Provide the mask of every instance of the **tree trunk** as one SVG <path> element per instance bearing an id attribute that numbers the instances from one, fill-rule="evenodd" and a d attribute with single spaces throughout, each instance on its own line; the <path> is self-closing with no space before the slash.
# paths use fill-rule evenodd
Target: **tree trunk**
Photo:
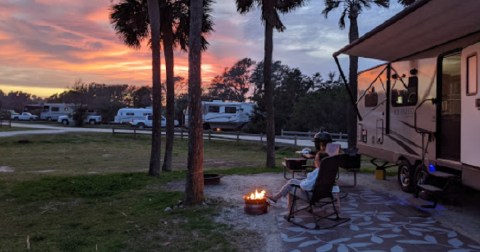
<path id="1" fill-rule="evenodd" d="M 166 138 L 164 160 L 162 168 L 163 171 L 172 171 L 172 157 L 174 138 L 174 76 L 174 64 L 173 41 L 173 35 L 171 18 L 171 14 L 168 8 L 166 8 L 166 0 L 161 0 L 161 6 L 163 7 L 161 12 L 163 15 L 161 16 L 162 20 L 161 25 L 163 37 L 163 45 L 165 61 L 166 71 Z"/>
<path id="2" fill-rule="evenodd" d="M 160 171 L 161 149 L 161 84 L 160 68 L 161 64 L 160 59 L 160 22 L 159 5 L 158 0 L 148 0 L 148 10 L 150 21 L 152 44 L 152 85 L 153 115 L 152 130 L 151 153 L 149 169 L 149 175 L 154 176 L 159 176 Z"/>
<path id="3" fill-rule="evenodd" d="M 189 108 L 189 133 L 188 156 L 188 171 L 186 181 L 186 205 L 200 204 L 204 201 L 203 155 L 203 135 L 201 101 L 201 33 L 203 10 L 203 0 L 190 0 L 190 22 L 189 45 L 189 95 L 190 99 Z"/>
<path id="4" fill-rule="evenodd" d="M 274 88 L 271 80 L 272 70 L 273 37 L 273 25 L 269 22 L 267 17 L 265 24 L 265 41 L 264 50 L 265 50 L 263 74 L 264 78 L 264 87 L 265 93 L 264 97 L 265 101 L 267 118 L 266 119 L 266 126 L 267 148 L 266 150 L 267 154 L 266 163 L 266 167 L 271 168 L 275 168 L 275 120 L 274 109 L 273 92 Z M 266 11 L 269 13 L 273 13 L 274 9 L 272 3 L 264 6 Z"/>
<path id="5" fill-rule="evenodd" d="M 348 141 L 348 145 L 350 150 L 356 150 L 357 146 L 357 116 L 355 108 L 354 109 L 355 104 L 349 103 L 349 108 L 347 114 L 347 125 Z M 357 89 L 358 61 L 358 57 L 354 56 L 349 56 L 350 63 L 349 68 L 349 76 L 350 88 L 353 96 L 356 101 L 357 98 Z M 359 38 L 358 25 L 357 23 L 358 11 L 352 10 L 349 17 L 350 21 L 349 36 L 349 42 L 351 43 Z"/>

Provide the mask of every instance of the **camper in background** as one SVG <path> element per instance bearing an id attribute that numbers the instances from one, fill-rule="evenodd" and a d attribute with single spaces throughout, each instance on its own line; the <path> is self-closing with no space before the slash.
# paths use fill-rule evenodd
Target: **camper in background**
<path id="1" fill-rule="evenodd" d="M 204 129 L 225 129 L 236 130 L 241 129 L 244 125 L 250 121 L 250 115 L 252 114 L 254 105 L 253 103 L 233 102 L 224 102 L 220 100 L 215 100 L 210 102 L 204 101 L 202 103 L 203 125 Z M 185 117 L 185 126 L 189 127 L 188 126 L 188 116 Z"/>
<path id="2" fill-rule="evenodd" d="M 74 104 L 58 103 L 45 103 L 43 106 L 42 112 L 40 114 L 40 119 L 43 120 L 55 121 L 57 120 L 59 116 L 68 115 L 74 112 L 74 108 L 75 108 Z"/>
<path id="3" fill-rule="evenodd" d="M 147 116 L 152 114 L 152 110 L 151 106 L 146 108 L 122 108 L 118 110 L 117 114 L 114 118 L 114 123 L 120 124 L 129 123 L 133 121 L 134 120 L 139 120 L 143 119 Z"/>

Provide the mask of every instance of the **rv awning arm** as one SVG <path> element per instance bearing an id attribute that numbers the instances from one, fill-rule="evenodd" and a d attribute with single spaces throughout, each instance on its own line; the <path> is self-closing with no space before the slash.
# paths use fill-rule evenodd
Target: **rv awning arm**
<path id="1" fill-rule="evenodd" d="M 340 73 L 340 76 L 342 79 L 348 94 L 349 94 L 350 100 L 354 108 L 359 120 L 361 121 L 363 120 L 362 116 L 361 116 L 357 106 L 356 100 L 353 96 L 352 92 L 350 88 L 340 64 L 338 58 L 336 54 L 333 55 L 333 56 Z"/>

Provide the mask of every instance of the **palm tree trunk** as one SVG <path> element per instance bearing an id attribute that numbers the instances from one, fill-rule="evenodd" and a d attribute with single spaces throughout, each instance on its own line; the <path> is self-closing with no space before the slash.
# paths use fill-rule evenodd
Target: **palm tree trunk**
<path id="1" fill-rule="evenodd" d="M 160 22 L 159 5 L 158 0 L 148 0 L 148 10 L 150 21 L 152 44 L 152 85 L 153 115 L 152 130 L 151 153 L 149 169 L 149 176 L 159 176 L 160 171 L 161 145 L 161 85 L 160 68 L 161 64 L 160 57 Z"/>
<path id="2" fill-rule="evenodd" d="M 163 14 L 162 16 L 161 28 L 163 36 L 163 44 L 165 61 L 166 71 L 166 138 L 164 160 L 162 168 L 163 171 L 172 171 L 172 157 L 174 138 L 174 64 L 173 41 L 173 34 L 171 22 L 170 12 L 164 7 L 161 12 Z M 161 5 L 166 6 L 166 0 L 161 0 Z"/>
<path id="3" fill-rule="evenodd" d="M 204 196 L 203 192 L 204 188 L 203 167 L 203 131 L 202 122 L 201 99 L 201 33 L 203 10 L 203 0 L 190 0 L 190 23 L 189 46 L 189 94 L 190 98 L 189 115 L 189 133 L 188 156 L 188 160 L 187 164 L 188 170 L 186 181 L 186 205 L 201 204 L 204 200 Z"/>
<path id="4" fill-rule="evenodd" d="M 355 150 L 357 145 L 357 115 L 354 108 L 355 104 L 349 103 L 349 108 L 347 114 L 347 125 L 348 141 L 348 145 L 350 150 Z M 353 97 L 357 100 L 357 89 L 358 61 L 358 57 L 354 56 L 349 56 L 350 63 L 349 68 L 349 75 L 350 87 Z M 358 11 L 352 10 L 349 17 L 350 21 L 349 36 L 349 42 L 351 43 L 359 38 L 358 23 L 357 24 Z"/>
<path id="5" fill-rule="evenodd" d="M 273 37 L 273 25 L 267 20 L 265 23 L 265 43 L 264 48 L 265 52 L 263 73 L 264 77 L 264 86 L 265 94 L 264 98 L 265 100 L 267 117 L 266 120 L 267 154 L 266 167 L 271 168 L 275 168 L 275 122 L 274 109 L 273 92 L 274 88 L 271 80 L 272 70 Z M 271 10 L 273 13 L 273 6 L 271 6 Z M 264 6 L 268 9 L 270 7 Z"/>

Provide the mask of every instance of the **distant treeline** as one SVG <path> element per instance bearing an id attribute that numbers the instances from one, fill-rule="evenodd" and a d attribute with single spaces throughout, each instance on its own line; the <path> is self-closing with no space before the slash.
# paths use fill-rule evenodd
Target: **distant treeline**
<path id="1" fill-rule="evenodd" d="M 309 131 L 316 131 L 322 128 L 334 132 L 346 132 L 347 95 L 345 87 L 339 82 L 334 73 L 330 73 L 325 80 L 319 73 L 309 76 L 305 75 L 297 68 L 292 68 L 277 61 L 272 66 L 272 81 L 275 85 L 274 94 L 276 130 Z M 87 84 L 77 80 L 72 87 L 61 93 L 53 95 L 47 98 L 41 98 L 21 91 L 5 93 L 0 89 L 0 109 L 21 112 L 31 104 L 54 103 L 71 103 L 87 106 L 89 110 L 94 110 L 103 117 L 105 121 L 112 121 L 119 108 L 126 107 L 144 107 L 151 106 L 152 99 L 151 87 L 145 86 L 140 87 L 126 84 L 111 85 L 94 83 Z M 265 132 L 265 111 L 263 99 L 263 62 L 256 62 L 248 58 L 236 62 L 231 68 L 226 68 L 222 74 L 213 78 L 209 87 L 204 89 L 202 100 L 244 101 L 250 101 L 257 104 L 250 122 L 243 130 L 254 133 L 260 133 Z M 184 120 L 184 112 L 188 105 L 188 96 L 184 91 L 187 85 L 183 77 L 176 78 L 175 117 L 181 124 Z"/>

